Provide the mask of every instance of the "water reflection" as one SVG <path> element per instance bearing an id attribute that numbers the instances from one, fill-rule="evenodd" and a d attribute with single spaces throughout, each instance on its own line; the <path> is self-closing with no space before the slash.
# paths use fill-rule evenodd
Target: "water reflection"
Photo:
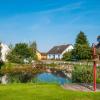
<path id="1" fill-rule="evenodd" d="M 67 77 L 62 77 L 58 74 L 48 73 L 45 72 L 45 73 L 38 74 L 35 78 L 35 82 L 39 82 L 48 83 L 55 83 L 60 84 L 71 83 L 71 79 L 70 81 Z"/>

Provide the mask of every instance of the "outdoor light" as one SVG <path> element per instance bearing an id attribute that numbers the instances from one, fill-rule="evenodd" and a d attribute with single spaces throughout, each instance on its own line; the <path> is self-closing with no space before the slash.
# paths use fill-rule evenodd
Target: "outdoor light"
<path id="1" fill-rule="evenodd" d="M 97 62 L 96 57 L 97 59 L 96 55 L 97 57 L 96 52 L 96 45 L 94 44 L 92 45 L 93 49 L 93 83 L 94 81 L 93 86 L 95 92 L 96 90 L 96 60 Z"/>

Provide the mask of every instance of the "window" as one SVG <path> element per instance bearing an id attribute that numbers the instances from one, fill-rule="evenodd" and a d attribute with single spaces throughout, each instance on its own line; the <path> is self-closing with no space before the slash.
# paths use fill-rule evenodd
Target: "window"
<path id="1" fill-rule="evenodd" d="M 51 57 L 51 55 L 48 56 Z"/>
<path id="2" fill-rule="evenodd" d="M 60 54 L 58 54 L 58 58 L 60 59 Z"/>
<path id="3" fill-rule="evenodd" d="M 55 59 L 55 53 L 53 56 L 53 59 Z"/>

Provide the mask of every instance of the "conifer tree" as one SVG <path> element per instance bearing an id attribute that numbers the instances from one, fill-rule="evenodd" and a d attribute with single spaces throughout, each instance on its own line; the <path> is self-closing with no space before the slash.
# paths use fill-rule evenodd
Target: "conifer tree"
<path id="1" fill-rule="evenodd" d="M 80 32 L 77 36 L 76 40 L 73 51 L 72 52 L 72 53 L 74 57 L 75 58 L 79 60 L 84 60 L 91 59 L 91 54 L 92 56 L 91 52 L 91 48 L 90 48 L 88 40 L 84 32 L 80 31 Z"/>

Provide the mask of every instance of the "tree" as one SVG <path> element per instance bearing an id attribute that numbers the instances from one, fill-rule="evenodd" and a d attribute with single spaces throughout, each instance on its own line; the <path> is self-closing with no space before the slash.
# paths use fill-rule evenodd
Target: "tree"
<path id="1" fill-rule="evenodd" d="M 77 46 L 77 44 L 84 45 L 84 44 L 88 46 L 89 46 L 89 43 L 86 36 L 84 32 L 80 31 L 80 32 L 77 36 L 75 46 Z"/>
<path id="2" fill-rule="evenodd" d="M 72 59 L 72 52 L 71 51 L 69 52 L 64 53 L 63 58 L 62 59 L 66 61 L 71 61 Z"/>
<path id="3" fill-rule="evenodd" d="M 79 60 L 82 60 L 91 59 L 92 54 L 91 50 L 91 46 L 90 48 L 89 43 L 85 34 L 83 33 L 85 32 L 80 31 L 80 32 L 77 36 L 76 40 L 73 51 L 72 52 L 73 57 Z"/>
<path id="4" fill-rule="evenodd" d="M 29 63 L 30 59 L 32 60 L 34 55 L 32 51 L 31 51 L 29 46 L 27 45 L 29 44 L 23 43 L 17 43 L 14 48 L 13 47 L 10 53 L 9 51 L 9 55 L 8 53 L 7 57 L 10 62 L 17 63 L 25 63 L 23 62 L 28 61 Z"/>
<path id="5" fill-rule="evenodd" d="M 20 43 L 16 44 L 16 45 L 14 49 L 14 52 L 18 55 L 23 58 L 29 58 L 31 56 L 28 46 L 28 44 L 24 43 Z"/>
<path id="6" fill-rule="evenodd" d="M 30 42 L 29 48 L 32 55 L 33 59 L 37 60 L 37 56 L 36 53 L 37 49 L 37 45 L 35 41 L 34 40 L 31 44 Z"/>
<path id="7" fill-rule="evenodd" d="M 8 46 L 11 51 L 14 47 L 13 46 L 13 44 L 9 44 L 9 46 Z"/>
<path id="8" fill-rule="evenodd" d="M 98 43 L 100 43 L 100 34 L 97 38 Z"/>
<path id="9" fill-rule="evenodd" d="M 100 60 L 100 36 L 98 36 L 97 39 L 98 44 L 96 46 L 96 51 L 99 57 Z"/>
<path id="10" fill-rule="evenodd" d="M 37 46 L 36 41 L 30 42 L 30 45 L 29 45 L 35 52 L 37 50 Z"/>

